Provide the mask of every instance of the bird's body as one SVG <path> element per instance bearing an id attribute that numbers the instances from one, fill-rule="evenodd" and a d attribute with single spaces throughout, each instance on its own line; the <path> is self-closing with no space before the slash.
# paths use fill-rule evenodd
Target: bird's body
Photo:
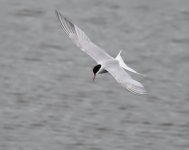
<path id="1" fill-rule="evenodd" d="M 140 82 L 137 81 L 132 79 L 131 77 L 125 70 L 138 74 L 141 74 L 130 68 L 124 63 L 124 62 L 121 56 L 121 50 L 118 55 L 114 58 L 108 54 L 101 48 L 99 47 L 91 41 L 88 37 L 81 29 L 71 22 L 65 17 L 61 15 L 57 10 L 56 14 L 63 30 L 65 31 L 68 36 L 81 50 L 85 52 L 94 59 L 97 63 L 97 64 L 93 69 L 94 76 L 93 81 L 95 78 L 96 74 L 109 73 L 116 79 L 118 83 L 119 83 L 130 91 L 137 94 L 146 94 L 146 92 L 143 86 Z"/>

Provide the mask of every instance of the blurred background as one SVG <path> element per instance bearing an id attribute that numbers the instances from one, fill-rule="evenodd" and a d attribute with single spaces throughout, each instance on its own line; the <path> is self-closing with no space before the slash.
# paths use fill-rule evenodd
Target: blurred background
<path id="1" fill-rule="evenodd" d="M 189 1 L 185 0 L 122 0 L 116 1 L 110 0 L 17 0 L 0 0 L 0 150 L 105 150 L 189 150 L 189 144 L 189 56 Z M 122 56 L 130 67 L 147 76 L 146 78 L 141 78 L 130 73 L 133 78 L 143 83 L 149 95 L 141 96 L 134 95 L 123 88 L 108 74 L 98 76 L 96 81 L 92 83 L 92 67 L 97 64 L 88 56 L 76 47 L 61 29 L 54 12 L 57 9 L 85 31 L 92 41 L 106 50 L 111 56 L 116 56 L 122 48 Z"/>

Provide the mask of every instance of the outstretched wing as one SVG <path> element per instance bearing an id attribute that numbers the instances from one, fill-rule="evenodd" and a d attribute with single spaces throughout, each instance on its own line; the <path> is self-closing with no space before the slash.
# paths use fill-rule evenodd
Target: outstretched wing
<path id="1" fill-rule="evenodd" d="M 65 31 L 68 36 L 81 50 L 85 52 L 90 56 L 98 63 L 100 64 L 102 62 L 110 60 L 113 60 L 113 57 L 112 57 L 108 54 L 102 49 L 96 45 L 92 42 L 91 41 L 85 33 L 78 27 L 61 14 L 60 12 L 56 11 L 55 10 L 58 19 L 60 22 L 62 29 Z"/>
<path id="2" fill-rule="evenodd" d="M 124 87 L 130 91 L 136 94 L 146 94 L 146 90 L 145 90 L 143 85 L 139 82 L 131 78 L 131 77 L 121 66 L 120 68 L 119 62 L 114 60 L 115 61 L 109 61 L 103 64 L 103 66 L 117 81 L 119 83 Z"/>

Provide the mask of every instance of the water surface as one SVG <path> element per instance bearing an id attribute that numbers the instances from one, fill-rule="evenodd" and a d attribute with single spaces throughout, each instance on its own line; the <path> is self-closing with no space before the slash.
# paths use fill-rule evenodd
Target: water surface
<path id="1" fill-rule="evenodd" d="M 0 0 L 0 87 L 0 149 L 7 150 L 61 150 L 65 149 L 74 150 L 171 150 L 189 150 L 189 76 L 189 69 L 188 65 L 189 55 L 189 2 L 182 0 L 161 0 L 157 1 L 143 0 L 124 0 L 116 1 L 106 0 L 102 1 L 72 0 L 68 1 L 60 0 L 29 1 L 15 0 Z M 143 79 L 131 74 L 135 78 L 144 84 L 149 94 L 145 96 L 136 96 L 124 89 L 109 75 L 98 76 L 96 82 L 92 82 L 92 67 L 96 64 L 93 60 L 74 46 L 61 29 L 57 21 L 54 10 L 59 10 L 83 29 L 92 40 L 113 56 L 116 56 L 120 49 L 123 49 L 122 55 L 130 67 L 135 68 L 138 72 L 148 75 Z"/>

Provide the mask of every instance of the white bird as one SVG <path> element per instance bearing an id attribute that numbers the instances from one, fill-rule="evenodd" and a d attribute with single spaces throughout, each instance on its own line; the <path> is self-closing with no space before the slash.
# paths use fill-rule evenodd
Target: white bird
<path id="1" fill-rule="evenodd" d="M 84 32 L 77 26 L 70 21 L 59 12 L 56 9 L 55 13 L 56 12 L 57 17 L 60 22 L 62 28 L 66 33 L 69 38 L 83 51 L 87 53 L 90 56 L 98 63 L 95 67 L 94 65 L 93 71 L 94 75 L 93 80 L 95 80 L 96 74 L 106 73 L 107 72 L 111 74 L 116 80 L 119 83 L 124 87 L 130 91 L 136 94 L 146 94 L 146 91 L 141 83 L 131 78 L 131 76 L 124 70 L 127 70 L 137 74 L 141 74 L 128 67 L 124 62 L 121 56 L 121 50 L 119 53 L 116 58 L 114 58 L 108 54 L 101 48 L 92 42 Z"/>

